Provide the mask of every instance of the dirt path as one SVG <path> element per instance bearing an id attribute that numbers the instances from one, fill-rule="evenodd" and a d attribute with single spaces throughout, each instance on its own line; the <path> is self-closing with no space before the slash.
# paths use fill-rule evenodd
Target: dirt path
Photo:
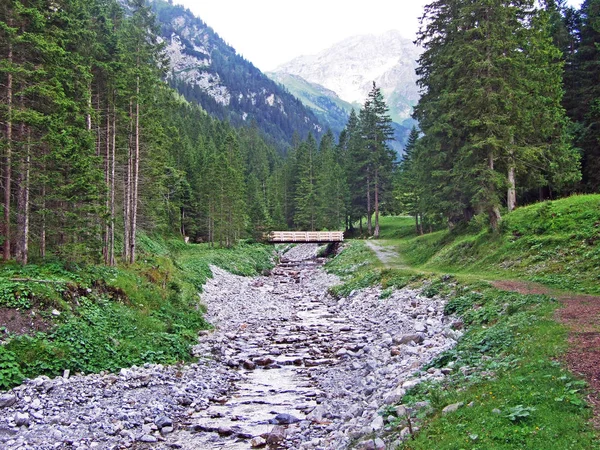
<path id="1" fill-rule="evenodd" d="M 563 358 L 569 370 L 585 379 L 589 384 L 589 393 L 587 399 L 594 411 L 592 423 L 596 428 L 600 428 L 600 297 L 557 291 L 537 283 L 517 280 L 501 280 L 492 282 L 493 286 L 499 289 L 524 294 L 542 294 L 551 296 L 557 299 L 562 303 L 562 307 L 556 312 L 556 319 L 569 328 L 569 347 Z M 366 241 L 366 245 L 373 251 L 383 264 L 389 267 L 397 267 L 393 260 L 399 261 L 401 255 L 381 242 Z"/>
<path id="2" fill-rule="evenodd" d="M 368 248 L 372 250 L 380 261 L 385 265 L 389 267 L 394 267 L 396 268 L 403 265 L 396 263 L 400 257 L 398 252 L 387 246 L 386 247 L 384 243 L 368 240 L 364 242 Z"/>
<path id="3" fill-rule="evenodd" d="M 559 321 L 567 326 L 569 330 L 569 348 L 564 357 L 566 364 L 572 372 L 581 376 L 589 383 L 590 391 L 587 399 L 594 409 L 594 416 L 593 423 L 595 427 L 600 428 L 600 297 L 554 291 L 547 287 L 532 282 L 503 280 L 492 283 L 496 288 L 525 294 L 545 294 L 556 298 L 562 303 L 562 307 L 557 311 L 556 316 Z"/>

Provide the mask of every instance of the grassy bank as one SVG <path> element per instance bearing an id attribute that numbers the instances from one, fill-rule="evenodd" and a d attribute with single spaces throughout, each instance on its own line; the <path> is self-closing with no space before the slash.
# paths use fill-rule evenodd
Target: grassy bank
<path id="1" fill-rule="evenodd" d="M 382 223 L 382 239 L 378 243 L 398 251 L 398 257 L 386 269 L 362 240 L 351 242 L 343 253 L 327 265 L 328 269 L 344 278 L 344 284 L 334 289 L 333 294 L 347 295 L 353 290 L 372 284 L 382 284 L 382 298 L 388 288 L 408 286 L 421 289 L 424 296 L 443 295 L 449 299 L 445 312 L 456 317 L 454 328 L 464 333 L 454 349 L 443 354 L 425 369 L 443 369 L 448 374 L 442 382 L 422 384 L 410 390 L 403 399 L 403 404 L 414 407 L 410 424 L 420 429 L 399 448 L 406 449 L 589 449 L 600 448 L 597 434 L 588 423 L 592 413 L 584 400 L 588 394 L 586 383 L 570 374 L 560 361 L 567 347 L 567 330 L 554 319 L 559 304 L 555 299 L 541 295 L 524 295 L 496 290 L 485 280 L 519 278 L 546 282 L 551 286 L 593 293 L 597 291 L 599 255 L 600 196 L 583 196 L 522 208 L 506 216 L 499 232 L 494 233 L 475 224 L 462 230 L 440 231 L 423 236 L 416 236 L 411 218 L 383 218 Z M 395 418 L 386 433 L 398 433 L 408 425 L 407 416 Z M 453 404 L 462 405 L 454 412 L 443 414 L 443 408 Z M 395 408 L 389 408 L 383 416 L 396 415 Z"/>
<path id="2" fill-rule="evenodd" d="M 382 218 L 382 237 L 385 242 L 398 250 L 404 263 L 414 268 L 431 271 L 473 275 L 484 275 L 488 278 L 518 278 L 539 282 L 552 287 L 591 294 L 600 294 L 600 195 L 585 195 L 540 203 L 518 209 L 504 217 L 498 232 L 492 232 L 481 222 L 476 221 L 469 227 L 452 231 L 444 230 L 417 237 L 414 231 L 414 221 L 409 218 Z"/>
<path id="3" fill-rule="evenodd" d="M 198 295 L 210 274 L 209 265 L 213 264 L 240 275 L 253 275 L 271 267 L 272 249 L 262 245 L 241 245 L 233 249 L 214 249 L 206 245 L 186 245 L 177 240 L 168 241 L 141 236 L 139 262 L 134 265 L 112 268 L 101 266 L 84 266 L 70 265 L 59 261 L 30 266 L 6 265 L 0 267 L 0 313 L 3 323 L 0 351 L 0 387 L 7 388 L 19 383 L 24 377 L 33 377 L 41 374 L 56 376 L 65 371 L 89 373 L 148 363 L 172 363 L 191 360 L 190 346 L 195 343 L 198 331 L 209 327 L 204 318 Z"/>

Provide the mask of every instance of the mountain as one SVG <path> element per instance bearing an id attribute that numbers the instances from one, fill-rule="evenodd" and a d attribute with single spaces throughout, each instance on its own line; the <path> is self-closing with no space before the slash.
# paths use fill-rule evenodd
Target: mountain
<path id="1" fill-rule="evenodd" d="M 339 98 L 336 93 L 316 83 L 311 83 L 299 76 L 285 73 L 281 73 L 267 72 L 266 75 L 286 88 L 289 92 L 302 101 L 302 103 L 313 111 L 321 123 L 337 133 L 341 131 L 346 125 L 348 120 L 350 110 L 353 108 L 359 109 L 360 105 L 353 105 Z"/>
<path id="2" fill-rule="evenodd" d="M 390 31 L 380 35 L 364 35 L 351 37 L 315 55 L 301 56 L 278 67 L 270 76 L 275 79 L 279 79 L 302 100 L 302 95 L 296 92 L 285 82 L 292 76 L 300 77 L 310 84 L 317 84 L 333 92 L 347 103 L 362 105 L 374 81 L 381 88 L 390 109 L 390 115 L 395 122 L 409 128 L 412 124 L 411 113 L 419 98 L 416 73 L 417 63 L 420 51 L 411 41 L 405 38 L 397 31 Z"/>
<path id="3" fill-rule="evenodd" d="M 270 79 L 248 61 L 242 57 L 211 28 L 185 8 L 162 0 L 150 0 L 149 3 L 156 15 L 168 59 L 167 81 L 189 101 L 200 104 L 209 114 L 238 126 L 254 123 L 279 145 L 288 146 L 291 142 L 296 131 L 303 139 L 311 132 L 318 138 L 325 130 L 314 113 L 280 85 Z"/>

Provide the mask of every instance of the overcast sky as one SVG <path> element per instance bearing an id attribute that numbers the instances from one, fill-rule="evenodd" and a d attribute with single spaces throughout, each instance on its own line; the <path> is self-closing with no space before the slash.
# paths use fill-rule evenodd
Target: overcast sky
<path id="1" fill-rule="evenodd" d="M 263 71 L 273 70 L 279 65 L 301 55 L 314 54 L 348 37 L 361 34 L 380 34 L 393 29 L 399 30 L 405 37 L 413 39 L 419 27 L 419 21 L 423 8 L 431 0 L 303 0 L 299 2 L 292 2 L 288 0 L 174 0 L 175 3 L 183 4 L 210 26 L 228 43 L 247 59 Z M 570 5 L 579 6 L 582 0 L 567 0 Z"/>

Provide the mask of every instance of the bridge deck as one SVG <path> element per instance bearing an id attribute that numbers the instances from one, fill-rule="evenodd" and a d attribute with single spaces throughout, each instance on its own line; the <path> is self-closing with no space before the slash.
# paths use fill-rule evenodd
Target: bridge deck
<path id="1" fill-rule="evenodd" d="M 313 232 L 297 231 L 273 231 L 268 236 L 269 242 L 276 243 L 296 243 L 300 242 L 305 243 L 319 243 L 342 242 L 344 238 L 342 231 Z"/>

